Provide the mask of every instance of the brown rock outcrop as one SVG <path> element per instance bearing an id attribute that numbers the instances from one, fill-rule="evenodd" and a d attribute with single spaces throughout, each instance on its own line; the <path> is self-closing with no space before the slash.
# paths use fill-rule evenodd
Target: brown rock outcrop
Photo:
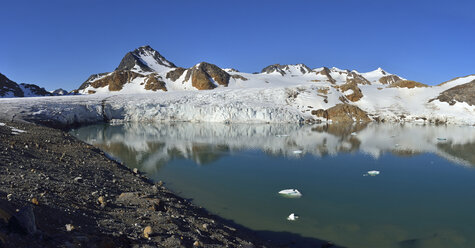
<path id="1" fill-rule="evenodd" d="M 329 68 L 325 67 L 323 67 L 323 69 L 315 74 L 318 74 L 316 75 L 320 74 L 327 77 L 328 81 L 332 83 L 333 84 L 337 83 L 336 82 L 336 80 L 331 77 Z"/>
<path id="2" fill-rule="evenodd" d="M 353 105 L 347 104 L 338 104 L 326 110 L 320 109 L 318 110 L 314 110 L 310 113 L 318 117 L 326 118 L 327 120 L 331 120 L 335 122 L 367 122 L 371 121 L 366 112 L 362 110 L 358 107 Z"/>
<path id="3" fill-rule="evenodd" d="M 471 106 L 475 105 L 475 80 L 471 81 L 471 82 L 456 86 L 442 92 L 436 99 L 437 99 L 442 102 L 446 102 L 450 104 L 451 105 L 453 105 L 457 102 L 465 102 Z M 431 101 L 434 100 L 433 98 Z"/>
<path id="4" fill-rule="evenodd" d="M 157 91 L 158 90 L 167 91 L 166 84 L 161 80 L 159 79 L 163 79 L 161 77 L 154 74 L 150 74 L 145 81 L 145 87 L 143 87 L 147 90 Z"/>
<path id="5" fill-rule="evenodd" d="M 215 82 L 219 85 L 228 86 L 229 80 L 231 76 L 223 70 L 215 65 L 203 62 L 198 65 L 188 70 L 184 80 L 187 81 L 191 78 L 192 82 L 192 86 L 200 90 L 204 90 L 213 89 L 218 86 L 213 82 Z"/>
<path id="6" fill-rule="evenodd" d="M 97 74 L 90 77 L 86 82 L 81 85 L 80 90 L 88 87 L 89 85 L 95 88 L 99 88 L 103 87 L 108 86 L 110 91 L 118 91 L 122 89 L 124 84 L 129 82 L 138 77 L 143 77 L 143 75 L 137 73 L 132 71 L 126 70 L 121 71 L 115 71 L 108 75 L 94 81 L 90 82 L 91 78 L 96 78 L 102 75 Z"/>
<path id="7" fill-rule="evenodd" d="M 383 84 L 387 85 L 395 83 L 398 81 L 402 80 L 401 78 L 395 75 L 387 75 L 389 76 L 384 76 L 379 79 L 379 81 L 382 85 Z"/>
<path id="8" fill-rule="evenodd" d="M 429 87 L 428 85 L 420 83 L 415 81 L 409 80 L 400 80 L 396 82 L 389 85 L 388 87 L 393 88 L 410 88 L 408 89 L 414 88 Z"/>
<path id="9" fill-rule="evenodd" d="M 234 79 L 239 79 L 245 81 L 249 80 L 248 79 L 240 75 L 235 74 L 230 76 Z"/>
<path id="10" fill-rule="evenodd" d="M 372 83 L 367 80 L 367 79 L 360 75 L 354 72 L 349 72 L 348 75 L 347 80 L 347 84 L 354 84 L 359 85 L 357 84 L 364 85 L 369 85 Z"/>
<path id="11" fill-rule="evenodd" d="M 344 92 L 348 90 L 352 90 L 354 92 L 350 94 L 344 96 L 349 100 L 353 102 L 355 102 L 359 100 L 363 97 L 363 95 L 360 88 L 357 86 L 356 81 L 351 81 L 351 82 L 344 84 L 340 86 L 339 87 L 342 93 L 344 94 Z"/>

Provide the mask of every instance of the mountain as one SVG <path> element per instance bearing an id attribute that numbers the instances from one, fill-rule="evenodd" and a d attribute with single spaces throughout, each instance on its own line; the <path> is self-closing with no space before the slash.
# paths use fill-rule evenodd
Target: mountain
<path id="1" fill-rule="evenodd" d="M 60 88 L 58 89 L 57 89 L 51 92 L 50 93 L 56 96 L 68 95 L 69 93 L 69 92 L 61 88 Z"/>
<path id="2" fill-rule="evenodd" d="M 396 75 L 387 72 L 380 68 L 374 71 L 363 73 L 335 68 L 329 68 L 325 67 L 312 69 L 304 64 L 285 65 L 275 64 L 263 68 L 260 73 L 249 74 L 240 72 L 235 69 L 222 69 L 215 65 L 205 62 L 201 62 L 190 68 L 178 67 L 155 50 L 149 46 L 142 46 L 126 54 L 113 72 L 93 74 L 76 91 L 82 94 L 88 94 L 114 92 L 125 93 L 137 93 L 151 91 L 200 90 L 208 90 L 220 87 L 238 88 L 247 87 L 268 87 L 299 84 L 307 82 L 322 82 L 339 87 L 344 91 L 352 90 L 353 94 L 348 94 L 348 100 L 356 101 L 362 97 L 358 85 L 392 85 L 405 79 Z"/>
<path id="3" fill-rule="evenodd" d="M 28 84 L 22 83 L 18 84 L 8 78 L 4 75 L 0 73 L 0 98 L 23 97 L 49 96 L 52 96 L 53 94 L 38 86 L 34 84 Z"/>
<path id="4" fill-rule="evenodd" d="M 126 54 L 116 69 L 112 72 L 91 75 L 76 91 L 81 94 L 108 93 L 115 92 L 121 94 L 130 93 L 167 92 L 167 99 L 190 102 L 197 100 L 200 107 L 203 105 L 202 98 L 183 97 L 184 92 L 190 91 L 213 90 L 219 93 L 207 94 L 209 105 L 210 96 L 216 97 L 217 104 L 223 105 L 222 113 L 212 114 L 217 108 L 208 110 L 214 121 L 251 121 L 258 116 L 269 121 L 285 120 L 287 118 L 296 119 L 292 109 L 286 117 L 278 117 L 263 106 L 270 101 L 276 106 L 291 106 L 304 120 L 319 121 L 357 122 L 374 121 L 426 121 L 438 123 L 455 122 L 468 123 L 475 119 L 475 109 L 466 108 L 475 104 L 475 76 L 460 77 L 436 86 L 429 86 L 388 72 L 380 68 L 369 72 L 323 67 L 312 69 L 304 64 L 274 64 L 263 68 L 260 73 L 247 73 L 232 69 L 223 69 L 211 63 L 201 62 L 189 68 L 178 67 L 149 46 L 142 46 Z M 240 108 L 230 110 L 225 107 L 231 102 Z M 191 120 L 198 117 L 194 115 L 184 118 Z M 177 119 L 177 114 L 170 115 L 168 118 Z M 474 114 L 467 117 L 467 111 Z M 196 111 L 195 107 L 189 111 Z M 261 110 L 266 112 L 258 114 Z M 182 92 L 177 94 L 171 92 Z M 190 98 L 185 100 L 180 98 Z"/>

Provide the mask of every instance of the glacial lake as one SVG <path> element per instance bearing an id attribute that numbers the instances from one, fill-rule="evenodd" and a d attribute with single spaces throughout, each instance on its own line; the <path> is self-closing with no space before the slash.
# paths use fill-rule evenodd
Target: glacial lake
<path id="1" fill-rule="evenodd" d="M 434 126 L 407 124 L 325 125 L 263 124 L 228 124 L 191 123 L 150 124 L 127 123 L 118 125 L 102 124 L 83 127 L 70 131 L 76 137 L 101 149 L 131 168 L 137 168 L 156 181 L 163 181 L 168 188 L 213 213 L 256 231 L 297 234 L 302 237 L 326 240 L 343 247 L 370 248 L 398 247 L 403 248 L 475 247 L 475 128 L 471 126 Z M 278 194 L 279 190 L 297 188 L 303 195 L 299 198 L 286 198 Z M 292 212 L 300 217 L 295 221 L 286 220 Z M 366 173 L 372 170 L 380 171 L 379 175 L 371 176 Z"/>

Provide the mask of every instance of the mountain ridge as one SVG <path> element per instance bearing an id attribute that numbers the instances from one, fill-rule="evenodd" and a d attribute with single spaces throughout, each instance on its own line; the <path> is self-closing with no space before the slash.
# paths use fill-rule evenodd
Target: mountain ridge
<path id="1" fill-rule="evenodd" d="M 162 91 L 177 90 L 209 90 L 221 87 L 227 87 L 234 82 L 238 81 L 247 81 L 251 77 L 250 73 L 241 72 L 235 69 L 224 69 L 207 62 L 201 62 L 189 68 L 178 67 L 148 45 L 144 45 L 126 54 L 114 71 L 110 72 L 95 74 L 91 75 L 86 81 L 81 84 L 77 91 L 82 94 L 88 94 L 112 92 L 117 91 L 126 91 L 131 93 L 146 92 L 147 79 L 159 82 L 163 86 L 158 88 L 148 87 L 150 91 L 164 90 Z M 339 82 L 355 84 L 373 84 L 377 83 L 386 84 L 392 84 L 403 79 L 402 77 L 387 72 L 381 68 L 369 72 L 361 73 L 355 70 L 344 70 L 333 67 L 322 67 L 313 69 L 300 62 L 299 64 L 275 64 L 264 67 L 259 74 L 253 73 L 253 75 L 259 75 L 266 74 L 270 76 L 275 75 L 280 75 L 283 77 L 305 77 L 309 75 L 316 75 L 311 79 L 307 79 L 317 82 L 328 82 L 332 84 Z M 123 74 L 123 71 L 130 71 L 131 76 L 119 76 L 116 74 Z M 273 82 L 272 78 L 260 80 L 264 82 Z M 205 70 L 201 70 L 199 66 L 201 64 L 205 65 Z M 100 84 L 95 81 L 101 80 Z"/>

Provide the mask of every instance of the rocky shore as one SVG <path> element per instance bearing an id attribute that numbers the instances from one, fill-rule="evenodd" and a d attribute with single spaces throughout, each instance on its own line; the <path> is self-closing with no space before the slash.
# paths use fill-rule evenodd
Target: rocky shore
<path id="1" fill-rule="evenodd" d="M 102 151 L 75 138 L 64 131 L 29 123 L 0 121 L 0 182 L 0 247 L 333 247 L 330 243 L 286 233 L 257 233 L 214 215 L 167 190 L 163 183 L 153 183 L 140 173 L 110 159 Z"/>

